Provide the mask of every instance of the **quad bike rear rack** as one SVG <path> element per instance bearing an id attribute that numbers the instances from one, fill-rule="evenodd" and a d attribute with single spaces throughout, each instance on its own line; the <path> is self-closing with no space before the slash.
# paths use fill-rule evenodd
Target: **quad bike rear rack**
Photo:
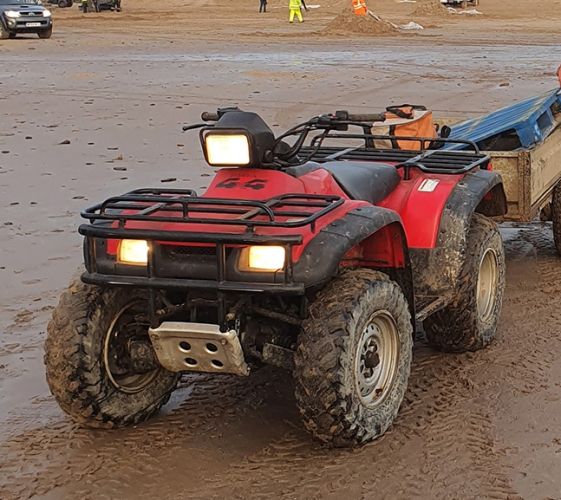
<path id="1" fill-rule="evenodd" d="M 386 135 L 339 133 L 330 133 L 323 136 L 318 136 L 312 140 L 310 145 L 302 147 L 300 151 L 307 161 L 315 161 L 319 163 L 340 160 L 353 160 L 357 161 L 394 163 L 397 169 L 404 168 L 404 179 L 409 179 L 409 172 L 411 168 L 417 168 L 426 173 L 439 174 L 460 175 L 477 168 L 487 169 L 490 158 L 487 154 L 481 152 L 474 142 L 465 140 L 442 138 L 413 137 Z M 404 150 L 397 148 L 378 148 L 374 146 L 377 140 L 394 142 L 398 141 L 417 142 L 421 145 L 421 150 Z M 364 141 L 364 145 L 351 147 L 333 146 L 323 146 L 324 139 L 356 139 Z M 443 146 L 447 147 L 453 145 L 470 148 L 470 150 L 463 150 L 439 149 Z"/>

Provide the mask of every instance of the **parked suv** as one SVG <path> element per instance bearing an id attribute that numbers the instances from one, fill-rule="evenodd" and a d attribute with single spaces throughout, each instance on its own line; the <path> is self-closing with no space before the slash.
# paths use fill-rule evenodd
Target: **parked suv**
<path id="1" fill-rule="evenodd" d="M 41 38 L 50 38 L 52 34 L 52 21 L 51 12 L 42 6 L 38 0 L 0 0 L 0 39 L 13 38 L 18 34 L 36 33 Z"/>

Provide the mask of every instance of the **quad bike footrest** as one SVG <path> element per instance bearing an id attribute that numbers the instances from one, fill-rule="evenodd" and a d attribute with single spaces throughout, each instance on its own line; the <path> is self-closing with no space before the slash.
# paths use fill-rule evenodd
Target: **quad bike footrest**
<path id="1" fill-rule="evenodd" d="M 249 371 L 237 333 L 233 330 L 221 332 L 218 325 L 186 322 L 163 322 L 158 328 L 149 328 L 149 335 L 159 362 L 166 369 L 173 372 L 189 371 L 198 372 L 225 373 L 248 376 Z"/>

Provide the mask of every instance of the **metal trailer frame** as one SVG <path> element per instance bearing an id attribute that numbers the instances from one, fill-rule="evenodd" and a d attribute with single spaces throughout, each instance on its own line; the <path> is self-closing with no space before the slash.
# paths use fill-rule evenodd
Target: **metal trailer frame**
<path id="1" fill-rule="evenodd" d="M 491 157 L 492 168 L 503 176 L 508 209 L 504 221 L 527 222 L 532 221 L 551 200 L 553 190 L 557 184 L 561 183 L 561 127 L 557 127 L 544 141 L 529 149 L 510 151 L 494 151 L 486 153 Z"/>

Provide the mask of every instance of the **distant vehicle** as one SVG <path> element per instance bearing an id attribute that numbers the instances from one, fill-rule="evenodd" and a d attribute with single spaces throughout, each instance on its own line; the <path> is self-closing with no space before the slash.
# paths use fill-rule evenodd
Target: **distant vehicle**
<path id="1" fill-rule="evenodd" d="M 455 5 L 459 6 L 463 8 L 467 8 L 469 4 L 470 5 L 477 6 L 479 5 L 479 0 L 440 0 L 441 3 L 445 5 Z"/>
<path id="2" fill-rule="evenodd" d="M 74 2 L 72 1 L 74 0 L 47 0 L 47 3 L 51 4 L 58 5 L 59 8 L 68 8 L 72 6 Z"/>
<path id="3" fill-rule="evenodd" d="M 113 10 L 119 12 L 121 11 L 121 1 L 119 0 L 97 0 L 98 11 L 107 10 Z"/>
<path id="4" fill-rule="evenodd" d="M 117 12 L 121 12 L 121 0 L 92 0 L 94 11 L 99 12 L 106 10 L 112 10 Z M 85 4 L 82 4 L 80 8 L 83 10 Z M 89 6 L 88 10 L 93 7 Z M 64 0 L 58 0 L 61 1 L 66 1 Z"/>
<path id="5" fill-rule="evenodd" d="M 50 11 L 41 5 L 38 0 L 0 0 L 0 39 L 15 38 L 17 34 L 23 34 L 36 33 L 41 38 L 50 38 L 52 34 L 52 29 L 53 25 Z"/>

